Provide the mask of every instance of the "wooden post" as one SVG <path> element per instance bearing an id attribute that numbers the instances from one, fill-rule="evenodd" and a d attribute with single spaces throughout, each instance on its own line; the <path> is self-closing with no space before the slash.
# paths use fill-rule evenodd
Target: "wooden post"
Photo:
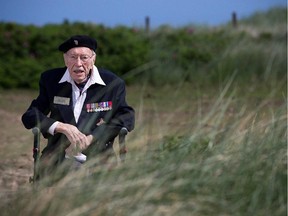
<path id="1" fill-rule="evenodd" d="M 233 12 L 232 15 L 232 25 L 235 29 L 237 26 L 237 16 L 236 12 Z"/>
<path id="2" fill-rule="evenodd" d="M 149 16 L 146 16 L 145 21 L 145 27 L 146 33 L 149 33 L 150 31 L 150 20 Z"/>

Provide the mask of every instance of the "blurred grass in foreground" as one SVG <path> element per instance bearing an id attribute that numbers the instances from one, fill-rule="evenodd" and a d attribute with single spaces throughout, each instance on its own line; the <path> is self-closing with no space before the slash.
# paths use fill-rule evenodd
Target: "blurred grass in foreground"
<path id="1" fill-rule="evenodd" d="M 212 61 L 196 62 L 184 62 L 174 54 L 198 54 L 188 47 L 180 49 L 176 43 L 172 60 L 169 52 L 162 52 L 162 46 L 170 50 L 170 46 L 165 46 L 165 41 L 155 44 L 155 56 L 165 53 L 163 61 L 156 60 L 143 65 L 124 75 L 128 80 L 139 76 L 138 82 L 132 86 L 128 86 L 128 101 L 136 110 L 136 128 L 128 137 L 127 145 L 129 150 L 126 163 L 113 168 L 96 166 L 97 160 L 85 164 L 81 170 L 70 173 L 48 188 L 45 181 L 36 188 L 26 187 L 10 193 L 6 200 L 2 194 L 0 208 L 1 215 L 63 215 L 67 216 L 90 215 L 208 215 L 259 216 L 266 215 L 281 216 L 287 214 L 287 39 L 287 23 L 278 25 L 265 25 L 260 28 L 241 24 L 238 29 L 220 29 L 205 30 L 204 34 L 194 34 L 192 42 L 200 46 L 201 55 L 204 47 L 210 47 L 214 40 L 210 35 L 217 35 L 221 40 L 216 43 Z M 221 43 L 232 37 L 234 42 L 225 47 L 224 52 L 218 53 Z M 185 70 L 175 66 L 174 61 L 178 61 L 185 66 Z M 12 105 L 2 102 L 1 106 L 8 110 Z M 183 32 L 180 42 L 185 42 L 187 34 Z M 167 38 L 173 39 L 174 34 L 168 34 Z M 199 56 L 205 60 L 210 56 Z M 52 179 L 59 176 L 51 176 Z"/>
<path id="2" fill-rule="evenodd" d="M 229 81 L 218 97 L 210 98 L 212 106 L 208 107 L 204 114 L 196 114 L 189 118 L 190 125 L 185 126 L 187 130 L 180 136 L 175 133 L 163 133 L 163 137 L 152 139 L 144 147 L 138 144 L 149 128 L 154 126 L 143 121 L 143 125 L 137 129 L 129 140 L 129 146 L 134 146 L 128 156 L 126 163 L 113 168 L 96 166 L 97 160 L 85 164 L 81 170 L 70 173 L 48 188 L 43 181 L 36 189 L 26 187 L 17 191 L 6 200 L 2 200 L 0 208 L 1 215 L 82 215 L 234 215 L 285 215 L 287 210 L 287 153 L 286 148 L 287 124 L 286 108 L 283 103 L 267 109 L 267 101 L 263 100 L 252 109 L 246 109 L 244 104 L 238 106 L 235 102 L 235 90 L 231 89 L 232 81 Z M 154 116 L 162 114 L 156 110 Z M 232 115 L 231 108 L 236 109 Z"/>

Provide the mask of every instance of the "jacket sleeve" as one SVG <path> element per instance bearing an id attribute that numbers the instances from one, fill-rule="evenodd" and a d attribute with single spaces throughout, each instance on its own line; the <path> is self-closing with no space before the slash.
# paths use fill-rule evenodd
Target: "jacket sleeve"
<path id="1" fill-rule="evenodd" d="M 25 128 L 30 129 L 36 126 L 40 128 L 40 129 L 43 134 L 47 133 L 49 127 L 56 121 L 46 116 L 49 114 L 50 110 L 49 102 L 49 98 L 47 94 L 47 89 L 44 83 L 44 79 L 45 79 L 42 74 L 39 83 L 39 93 L 38 97 L 31 102 L 31 104 L 27 110 L 22 116 L 22 121 L 25 127 Z"/>
<path id="2" fill-rule="evenodd" d="M 126 90 L 124 81 L 120 80 L 122 81 L 120 82 L 116 92 L 116 110 L 114 115 L 110 122 L 112 124 L 119 125 L 119 126 L 127 128 L 127 129 L 129 132 L 133 130 L 134 129 L 135 119 L 135 113 L 134 109 L 127 104 L 126 99 Z"/>

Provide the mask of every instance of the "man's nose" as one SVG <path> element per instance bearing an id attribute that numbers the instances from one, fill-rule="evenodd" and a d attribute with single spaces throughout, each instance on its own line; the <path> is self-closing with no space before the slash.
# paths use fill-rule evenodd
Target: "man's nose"
<path id="1" fill-rule="evenodd" d="M 78 65 L 82 65 L 82 61 L 80 57 L 80 55 L 76 60 L 75 64 Z"/>

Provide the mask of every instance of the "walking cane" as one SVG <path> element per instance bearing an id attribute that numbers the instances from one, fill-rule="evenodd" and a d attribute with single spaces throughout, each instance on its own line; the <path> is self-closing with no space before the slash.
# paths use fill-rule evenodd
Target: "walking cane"
<path id="1" fill-rule="evenodd" d="M 37 179 L 38 175 L 38 165 L 39 161 L 40 143 L 40 131 L 38 127 L 34 127 L 32 130 L 33 136 L 34 134 L 33 149 L 33 154 L 34 164 L 34 168 L 33 177 L 30 177 L 29 180 L 30 183 L 34 183 Z"/>
<path id="2" fill-rule="evenodd" d="M 128 133 L 128 130 L 125 127 L 121 128 L 121 129 L 119 133 L 119 154 L 121 162 L 125 162 L 126 155 L 127 151 L 125 143 L 125 138 Z"/>

